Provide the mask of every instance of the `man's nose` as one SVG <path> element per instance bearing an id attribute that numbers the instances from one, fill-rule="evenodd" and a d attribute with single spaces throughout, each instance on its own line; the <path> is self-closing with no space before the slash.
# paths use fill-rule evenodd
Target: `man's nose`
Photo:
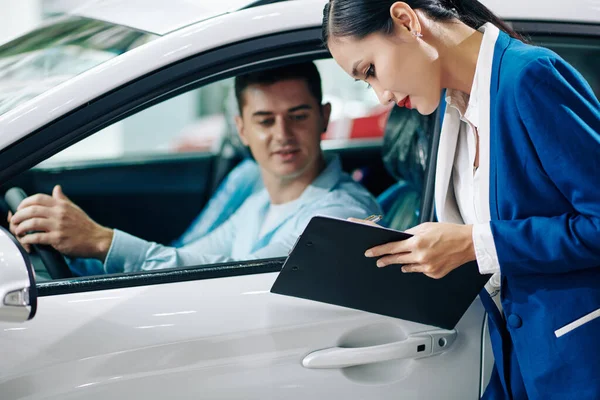
<path id="1" fill-rule="evenodd" d="M 287 118 L 283 117 L 276 118 L 276 123 L 274 127 L 274 137 L 279 140 L 285 141 L 289 139 L 289 138 L 293 136 L 293 132 L 291 126 L 291 122 Z"/>

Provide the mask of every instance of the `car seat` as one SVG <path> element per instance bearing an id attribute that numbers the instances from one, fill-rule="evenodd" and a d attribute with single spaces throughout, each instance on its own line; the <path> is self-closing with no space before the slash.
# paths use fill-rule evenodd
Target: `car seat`
<path id="1" fill-rule="evenodd" d="M 380 223 L 383 226 L 398 230 L 405 230 L 418 224 L 419 222 L 422 195 L 434 121 L 434 116 L 423 116 L 416 111 L 395 106 L 391 111 L 386 125 L 382 150 L 382 157 L 387 170 L 398 182 L 386 190 L 378 197 L 378 201 L 384 213 L 384 217 Z"/>

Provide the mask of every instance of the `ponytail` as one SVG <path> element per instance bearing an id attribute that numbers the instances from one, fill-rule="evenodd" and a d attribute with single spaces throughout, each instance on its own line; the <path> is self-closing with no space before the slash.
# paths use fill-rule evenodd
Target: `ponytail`
<path id="1" fill-rule="evenodd" d="M 330 0 L 325 6 L 323 13 L 323 39 L 326 44 L 330 36 L 345 37 L 351 36 L 360 39 L 377 32 L 389 34 L 393 31 L 393 25 L 389 11 L 390 7 L 398 0 Z M 454 19 L 458 19 L 473 29 L 477 29 L 489 22 L 512 37 L 522 41 L 527 41 L 477 0 L 404 0 L 411 8 L 423 10 L 428 16 L 437 21 L 448 21 Z"/>

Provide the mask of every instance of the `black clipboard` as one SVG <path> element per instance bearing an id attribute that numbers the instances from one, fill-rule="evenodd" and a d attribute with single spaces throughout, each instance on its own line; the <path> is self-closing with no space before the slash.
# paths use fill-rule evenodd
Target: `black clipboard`
<path id="1" fill-rule="evenodd" d="M 399 264 L 378 269 L 375 258 L 366 258 L 363 252 L 372 247 L 393 241 L 405 240 L 411 236 L 407 233 L 334 218 L 317 216 L 312 218 L 293 248 L 271 290 L 274 293 L 337 305 L 448 329 L 453 329 L 489 279 L 490 275 L 481 275 L 475 262 L 468 263 L 456 269 L 443 278 L 436 280 L 419 273 L 403 273 Z"/>

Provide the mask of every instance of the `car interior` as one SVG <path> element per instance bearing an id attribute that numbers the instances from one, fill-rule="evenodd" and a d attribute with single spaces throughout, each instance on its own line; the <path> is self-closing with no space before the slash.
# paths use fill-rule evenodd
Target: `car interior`
<path id="1" fill-rule="evenodd" d="M 209 146 L 199 145 L 188 151 L 181 151 L 181 139 L 169 152 L 137 153 L 102 158 L 95 155 L 67 160 L 60 154 L 17 176 L 0 187 L 2 195 L 12 187 L 19 187 L 28 195 L 39 193 L 51 193 L 54 185 L 61 185 L 65 194 L 78 205 L 93 219 L 103 225 L 119 229 L 149 241 L 170 245 L 183 234 L 193 220 L 214 218 L 208 229 L 213 229 L 226 219 L 252 191 L 237 193 L 233 202 L 214 201 L 209 203 L 210 198 L 217 198 L 227 183 L 231 171 L 242 162 L 252 160 L 249 151 L 242 145 L 233 127 L 226 124 L 223 135 Z M 357 137 L 338 138 L 342 122 L 338 117 L 338 137 L 328 138 L 329 131 L 324 135 L 323 146 L 326 155 L 339 155 L 344 170 L 361 183 L 380 201 L 387 215 L 380 224 L 397 229 L 405 229 L 418 223 L 422 189 L 432 128 L 431 117 L 423 117 L 415 111 L 397 108 L 384 110 L 385 126 Z M 323 69 L 323 87 L 327 87 L 327 69 L 332 67 L 332 60 L 321 60 L 330 62 Z M 84 140 L 90 141 L 95 137 L 109 136 L 103 130 Z M 2 199 L 0 209 L 5 216 L 8 212 L 8 205 Z M 217 84 L 206 91 L 214 100 Z M 76 153 L 72 147 L 63 152 Z M 6 227 L 6 218 L 2 218 L 0 223 Z M 339 106 L 332 97 L 333 107 Z M 220 125 L 203 124 L 213 128 Z M 361 86 L 361 95 L 367 91 Z M 369 114 L 364 112 L 357 119 Z M 261 179 L 256 173 L 253 179 Z M 41 280 L 45 274 L 37 274 Z"/>

